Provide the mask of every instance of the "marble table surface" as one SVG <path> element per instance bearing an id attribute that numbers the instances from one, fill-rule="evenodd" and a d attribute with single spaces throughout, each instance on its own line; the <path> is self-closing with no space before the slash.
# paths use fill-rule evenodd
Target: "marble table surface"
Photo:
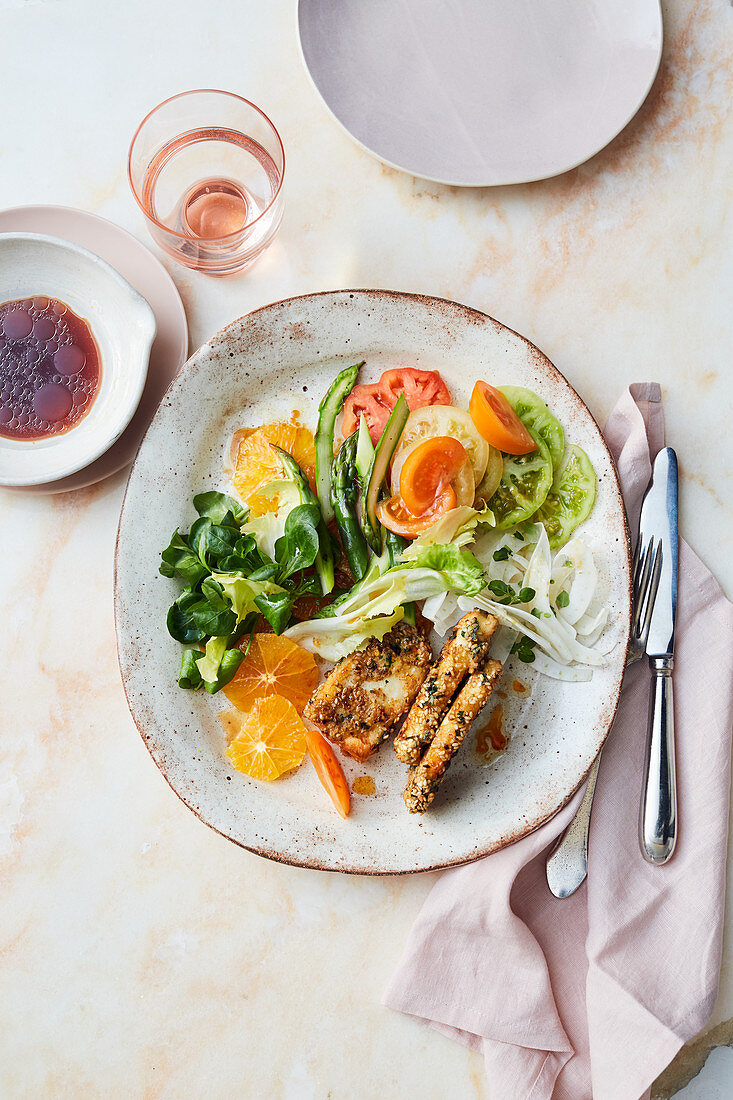
<path id="1" fill-rule="evenodd" d="M 116 663 L 112 602 L 112 555 L 125 472 L 92 488 L 49 498 L 0 493 L 0 587 L 3 612 L 0 765 L 0 1074 L 3 1095 L 13 1097 L 423 1097 L 491 1097 L 480 1057 L 379 1005 L 380 995 L 434 875 L 374 880 L 278 866 L 242 851 L 207 829 L 174 797 L 148 755 L 127 711 Z M 301 68 L 291 0 L 178 1 L 2 0 L 4 107 L 0 207 L 50 201 L 95 211 L 146 237 L 124 175 L 127 145 L 139 120 L 155 103 L 185 87 L 224 87 L 261 103 L 279 127 L 288 153 L 286 217 L 278 241 L 245 277 L 217 282 L 166 263 L 184 299 L 194 348 L 228 321 L 267 302 L 318 289 L 382 287 L 440 295 L 483 309 L 536 342 L 569 378 L 601 422 L 629 381 L 655 379 L 664 386 L 669 439 L 681 457 L 682 532 L 733 594 L 731 451 L 721 417 L 731 409 L 729 193 L 732 133 L 724 128 L 731 91 L 729 67 L 733 8 L 720 0 L 670 0 L 663 4 L 666 39 L 661 73 L 637 119 L 603 152 L 573 172 L 547 182 L 489 190 L 461 190 L 425 183 L 382 166 L 355 146 L 332 121 Z M 733 1043 L 733 976 L 730 920 L 718 1004 L 705 1034 L 683 1051 L 654 1087 L 655 1096 L 670 1096 L 698 1071 L 711 1047 Z M 733 1088 L 728 1051 L 720 1051 L 708 1073 Z"/>

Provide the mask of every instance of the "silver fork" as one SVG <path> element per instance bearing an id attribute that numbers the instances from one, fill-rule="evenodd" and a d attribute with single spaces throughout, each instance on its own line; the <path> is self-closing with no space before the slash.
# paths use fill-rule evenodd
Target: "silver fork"
<path id="1" fill-rule="evenodd" d="M 587 876 L 588 839 L 592 806 L 602 753 L 601 749 L 590 770 L 586 790 L 575 816 L 548 856 L 546 863 L 546 874 L 550 890 L 557 898 L 567 898 L 575 892 Z M 652 540 L 642 548 L 642 539 L 637 539 L 633 568 L 632 613 L 630 640 L 626 663 L 627 668 L 644 655 L 661 569 L 661 543 Z"/>

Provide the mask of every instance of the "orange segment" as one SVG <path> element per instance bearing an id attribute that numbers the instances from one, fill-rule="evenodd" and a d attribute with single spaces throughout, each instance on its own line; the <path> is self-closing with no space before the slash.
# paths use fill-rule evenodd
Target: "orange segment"
<path id="1" fill-rule="evenodd" d="M 262 426 L 240 440 L 233 480 L 237 491 L 248 504 L 253 515 L 260 515 L 268 511 L 275 511 L 277 507 L 277 498 L 260 495 L 252 496 L 258 487 L 269 481 L 281 478 L 283 473 L 280 461 L 271 444 L 276 445 L 289 452 L 302 468 L 312 486 L 315 487 L 315 449 L 313 435 L 308 429 L 296 423 L 276 422 Z"/>
<path id="2" fill-rule="evenodd" d="M 306 729 L 293 705 L 281 696 L 273 695 L 259 700 L 246 716 L 229 711 L 219 717 L 227 733 L 235 722 L 239 722 L 239 731 L 226 750 L 226 754 L 236 769 L 256 779 L 271 781 L 288 771 L 299 766 L 306 751 Z"/>
<path id="3" fill-rule="evenodd" d="M 249 651 L 232 679 L 223 689 L 230 702 L 241 711 L 248 711 L 261 699 L 276 695 L 284 697 L 299 710 L 303 709 L 318 681 L 319 673 L 313 656 L 300 646 L 285 637 L 267 633 L 254 634 Z"/>

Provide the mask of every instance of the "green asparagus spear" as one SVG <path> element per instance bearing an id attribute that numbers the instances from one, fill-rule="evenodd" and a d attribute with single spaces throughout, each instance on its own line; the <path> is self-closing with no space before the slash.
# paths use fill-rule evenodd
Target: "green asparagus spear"
<path id="1" fill-rule="evenodd" d="M 360 504 L 360 521 L 366 540 L 373 550 L 378 553 L 380 548 L 380 531 L 376 513 L 378 497 L 386 476 L 388 466 L 403 430 L 410 412 L 404 393 L 401 392 L 376 446 L 367 481 L 363 488 Z"/>
<path id="2" fill-rule="evenodd" d="M 364 365 L 363 361 L 355 365 L 344 369 L 339 373 L 319 405 L 319 415 L 315 440 L 316 456 L 316 482 L 317 494 L 323 518 L 326 523 L 335 517 L 331 501 L 331 470 L 333 459 L 334 424 L 343 403 L 353 387 L 360 368 Z"/>
<path id="3" fill-rule="evenodd" d="M 369 561 L 369 551 L 356 514 L 356 505 L 359 494 L 359 483 L 355 465 L 356 446 L 358 433 L 354 432 L 342 445 L 333 460 L 331 476 L 331 501 L 339 529 L 342 544 L 355 582 L 361 580 L 367 570 Z"/>

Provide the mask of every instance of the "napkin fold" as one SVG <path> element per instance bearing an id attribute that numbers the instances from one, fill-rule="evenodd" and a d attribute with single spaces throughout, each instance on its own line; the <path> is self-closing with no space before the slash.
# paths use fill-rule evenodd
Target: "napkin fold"
<path id="1" fill-rule="evenodd" d="M 637 836 L 650 680 L 646 659 L 627 670 L 615 723 L 605 747 L 595 795 L 586 882 L 570 899 L 554 899 L 545 880 L 545 859 L 549 848 L 571 820 L 584 793 L 580 791 L 556 817 L 526 838 L 471 865 L 445 872 L 432 890 L 412 930 L 402 958 L 382 1001 L 386 1006 L 417 1017 L 483 1054 L 493 1095 L 505 1100 L 638 1100 L 678 1051 L 708 1021 L 716 998 L 720 967 L 728 834 L 731 728 L 733 721 L 733 608 L 708 570 L 685 542 L 680 543 L 676 653 L 674 678 L 679 826 L 677 849 L 669 864 L 655 868 L 641 858 Z M 631 528 L 635 532 L 654 457 L 665 441 L 660 385 L 647 383 L 629 387 L 612 413 L 604 434 L 616 461 Z"/>

